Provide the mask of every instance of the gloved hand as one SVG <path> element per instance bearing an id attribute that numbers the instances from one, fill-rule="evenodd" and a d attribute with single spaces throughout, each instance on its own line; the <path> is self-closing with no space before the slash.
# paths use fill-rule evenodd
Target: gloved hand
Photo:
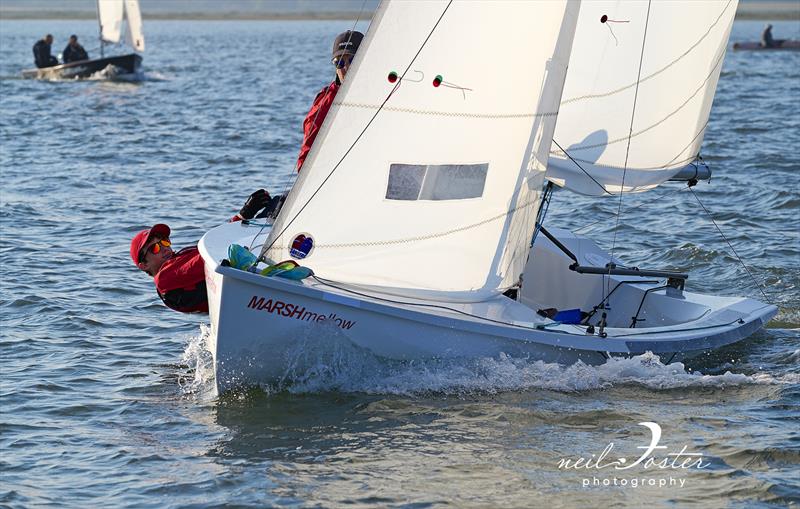
<path id="1" fill-rule="evenodd" d="M 259 189 L 250 195 L 238 215 L 243 219 L 252 219 L 259 210 L 266 206 L 269 202 L 271 197 L 267 191 L 263 189 Z"/>
<path id="2" fill-rule="evenodd" d="M 278 195 L 271 198 L 268 203 L 262 211 L 255 217 L 260 218 L 266 218 L 274 220 L 277 216 L 281 209 L 284 202 L 286 198 L 286 195 Z"/>

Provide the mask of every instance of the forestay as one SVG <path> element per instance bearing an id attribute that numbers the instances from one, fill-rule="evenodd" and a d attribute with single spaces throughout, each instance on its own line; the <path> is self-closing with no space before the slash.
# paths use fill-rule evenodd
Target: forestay
<path id="1" fill-rule="evenodd" d="M 117 43 L 120 41 L 122 32 L 122 24 L 124 13 L 123 0 L 97 0 L 97 5 L 98 19 L 100 26 L 100 35 L 101 41 L 109 43 Z"/>
<path id="2" fill-rule="evenodd" d="M 644 191 L 654 187 L 675 175 L 698 155 L 705 131 L 737 5 L 737 0 L 651 1 L 596 1 L 583 3 L 581 10 L 554 139 L 575 161 L 570 160 L 553 144 L 547 175 L 552 182 L 586 195 Z M 636 87 L 640 58 L 642 62 L 638 91 Z"/>
<path id="3" fill-rule="evenodd" d="M 383 2 L 376 13 L 366 37 L 265 246 L 265 255 L 274 261 L 294 257 L 323 277 L 337 281 L 383 288 L 387 292 L 446 300 L 482 300 L 517 282 L 527 256 L 564 76 L 580 4 L 576 2 L 425 1 Z"/>
<path id="4" fill-rule="evenodd" d="M 125 10 L 127 22 L 126 42 L 136 51 L 143 52 L 145 48 L 144 38 L 142 28 L 142 20 L 138 0 L 125 0 Z"/>

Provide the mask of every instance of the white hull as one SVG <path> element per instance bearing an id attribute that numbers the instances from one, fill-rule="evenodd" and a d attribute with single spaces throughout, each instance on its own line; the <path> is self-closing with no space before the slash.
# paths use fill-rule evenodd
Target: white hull
<path id="1" fill-rule="evenodd" d="M 752 299 L 703 296 L 686 292 L 670 296 L 663 290 L 649 292 L 637 329 L 617 326 L 612 318 L 605 330 L 607 337 L 586 334 L 586 326 L 558 324 L 536 314 L 537 292 L 523 292 L 519 303 L 501 295 L 480 303 L 449 303 L 395 296 L 361 288 L 333 287 L 310 278 L 300 282 L 254 274 L 220 265 L 231 243 L 249 246 L 261 228 L 232 222 L 208 231 L 199 244 L 205 261 L 212 329 L 210 347 L 215 363 L 217 387 L 221 392 L 234 386 L 273 382 L 286 377 L 288 369 L 302 370 L 304 366 L 290 365 L 288 354 L 294 345 L 311 337 L 342 338 L 381 357 L 399 360 L 490 357 L 502 354 L 565 364 L 581 361 L 591 364 L 603 363 L 608 356 L 637 355 L 651 350 L 666 360 L 689 357 L 742 340 L 763 326 L 778 310 Z M 565 265 L 548 247 L 534 251 L 532 257 L 551 278 L 563 272 L 560 286 L 547 286 L 560 307 L 582 296 L 590 303 L 600 276 L 582 275 L 554 268 Z M 625 284 L 610 303 L 610 308 L 641 307 L 646 285 Z M 536 268 L 529 263 L 525 281 L 532 289 L 536 287 Z M 583 278 L 584 284 L 574 284 L 573 277 Z M 591 242 L 573 236 L 575 242 Z M 266 231 L 254 243 L 262 242 Z"/>

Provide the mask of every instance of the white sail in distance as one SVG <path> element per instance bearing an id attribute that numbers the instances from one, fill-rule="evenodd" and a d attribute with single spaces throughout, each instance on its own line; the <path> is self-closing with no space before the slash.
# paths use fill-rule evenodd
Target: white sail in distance
<path id="1" fill-rule="evenodd" d="M 97 6 L 98 20 L 100 27 L 100 35 L 101 41 L 114 44 L 120 41 L 122 33 L 122 25 L 124 14 L 124 9 L 123 0 L 97 0 Z"/>
<path id="2" fill-rule="evenodd" d="M 482 300 L 516 283 L 527 251 L 544 177 L 544 161 L 536 161 L 536 154 L 548 154 L 563 80 L 563 63 L 568 62 L 579 2 L 423 1 L 383 2 L 376 13 L 367 34 L 265 246 L 265 256 L 274 261 L 295 257 L 322 277 L 341 282 L 378 287 L 402 294 L 424 295 L 434 299 Z M 550 71 L 562 79 L 547 79 Z"/>
<path id="3" fill-rule="evenodd" d="M 556 184 L 585 195 L 602 195 L 646 191 L 669 179 L 693 161 L 699 153 L 706 127 L 737 6 L 737 0 L 651 1 L 596 0 L 582 4 L 554 139 L 566 152 L 553 145 L 547 175 Z"/>
<path id="4" fill-rule="evenodd" d="M 126 42 L 136 51 L 143 52 L 145 48 L 144 38 L 142 28 L 142 20 L 139 5 L 139 0 L 125 0 L 125 16 L 127 20 Z"/>

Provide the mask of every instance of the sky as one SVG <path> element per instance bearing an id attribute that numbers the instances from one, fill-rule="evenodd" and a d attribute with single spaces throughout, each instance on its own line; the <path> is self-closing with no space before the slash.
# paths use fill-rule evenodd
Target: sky
<path id="1" fill-rule="evenodd" d="M 378 0 L 225 0 L 140 0 L 142 13 L 162 14 L 171 13 L 221 13 L 232 12 L 269 14 L 327 12 L 358 12 L 364 5 L 364 9 L 371 12 L 377 6 Z M 95 12 L 96 0 L 1 0 L 0 5 L 4 11 L 14 11 Z"/>

